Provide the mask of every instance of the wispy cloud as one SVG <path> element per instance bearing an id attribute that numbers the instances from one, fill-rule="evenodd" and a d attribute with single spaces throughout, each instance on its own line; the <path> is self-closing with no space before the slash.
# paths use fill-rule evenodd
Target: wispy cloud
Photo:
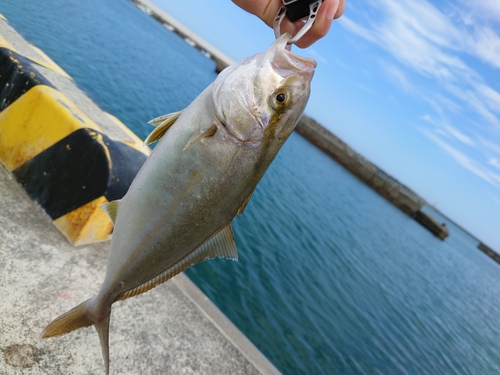
<path id="1" fill-rule="evenodd" d="M 464 133 L 448 123 L 445 122 L 440 119 L 436 119 L 428 114 L 419 117 L 423 120 L 435 126 L 435 132 L 442 134 L 446 137 L 451 138 L 460 142 L 468 146 L 475 146 L 476 142 L 468 135 L 464 134 Z"/>
<path id="2" fill-rule="evenodd" d="M 425 129 L 420 129 L 421 132 L 450 156 L 460 165 L 474 174 L 496 187 L 500 189 L 500 174 L 492 171 L 484 166 L 484 164 L 477 162 L 469 156 L 450 145 L 435 134 Z"/>
<path id="3" fill-rule="evenodd" d="M 345 28 L 363 38 L 369 41 L 373 42 L 377 42 L 377 39 L 369 29 L 365 28 L 360 25 L 356 23 L 346 16 L 344 16 L 339 19 L 339 23 L 345 27 Z"/>
<path id="4" fill-rule="evenodd" d="M 490 109 L 495 112 L 500 113 L 500 93 L 488 86 L 483 84 L 478 84 L 476 88 L 477 88 L 477 90 L 481 95 L 487 104 Z"/>
<path id="5" fill-rule="evenodd" d="M 495 68 L 500 68 L 500 37 L 493 28 L 500 19 L 500 2 L 496 0 L 486 0 L 446 9 L 439 9 L 426 0 L 366 0 L 366 4 L 358 5 L 359 7 L 368 5 L 372 7 L 372 11 L 359 12 L 355 14 L 370 14 L 370 18 L 361 17 L 359 22 L 344 16 L 341 23 L 346 29 L 385 50 L 403 65 L 422 76 L 435 81 L 437 86 L 445 90 L 454 97 L 453 101 L 461 103 L 455 106 L 455 110 L 470 109 L 496 128 L 500 129 L 500 120 L 497 115 L 500 111 L 500 94 L 488 84 L 488 80 L 466 62 L 469 56 L 488 63 Z M 402 81 L 403 75 L 393 68 L 389 71 L 400 83 L 405 82 L 404 88 L 411 84 L 408 80 Z M 430 91 L 426 96 L 432 98 L 439 94 Z M 477 22 L 486 19 L 490 22 Z M 435 105 L 440 100 L 434 100 Z"/>
<path id="6" fill-rule="evenodd" d="M 454 137 L 454 138 L 463 143 L 472 147 L 475 143 L 470 137 L 464 134 L 457 129 L 451 126 L 452 125 L 445 124 L 444 126 L 446 131 Z"/>
<path id="7" fill-rule="evenodd" d="M 498 169 L 500 170 L 500 160 L 496 158 L 490 158 L 488 162 L 493 166 Z"/>
<path id="8" fill-rule="evenodd" d="M 497 196 L 492 196 L 490 195 L 493 201 L 500 206 L 500 198 L 496 197 Z"/>
<path id="9" fill-rule="evenodd" d="M 412 84 L 406 73 L 401 69 L 390 63 L 385 62 L 382 64 L 382 67 L 393 81 L 394 81 L 396 85 L 408 92 L 412 93 L 416 93 L 417 91 L 416 87 Z"/>
<path id="10" fill-rule="evenodd" d="M 477 139 L 480 143 L 481 147 L 491 153 L 496 154 L 496 156 L 500 157 L 500 144 L 497 142 L 485 138 L 481 136 L 478 136 Z"/>

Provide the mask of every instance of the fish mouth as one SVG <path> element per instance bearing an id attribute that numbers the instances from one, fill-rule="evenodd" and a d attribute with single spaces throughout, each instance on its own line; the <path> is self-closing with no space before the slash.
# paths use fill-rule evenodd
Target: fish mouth
<path id="1" fill-rule="evenodd" d="M 300 72 L 309 75 L 313 73 L 317 65 L 316 61 L 312 59 L 297 55 L 286 48 L 288 42 L 293 36 L 289 33 L 285 33 L 278 38 L 268 50 L 274 52 L 274 57 L 272 60 L 272 65 L 274 65 L 277 71 L 284 71 L 282 70 L 292 71 L 295 73 Z"/>
<path id="2" fill-rule="evenodd" d="M 295 68 L 299 70 L 311 71 L 312 73 L 317 66 L 317 62 L 313 59 L 297 55 L 285 49 L 284 51 L 290 62 L 294 67 Z"/>

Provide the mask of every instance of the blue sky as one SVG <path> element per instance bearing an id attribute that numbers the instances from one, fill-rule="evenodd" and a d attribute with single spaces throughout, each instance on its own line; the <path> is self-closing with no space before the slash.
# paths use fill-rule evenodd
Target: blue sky
<path id="1" fill-rule="evenodd" d="M 397 0 L 347 0 L 347 8 L 342 18 L 334 22 L 328 35 L 307 49 L 293 48 L 294 52 L 317 59 L 318 65 L 306 113 L 320 122 L 363 155 L 424 197 L 428 202 L 488 245 L 500 252 L 500 0 L 455 1 Z M 181 7 L 176 0 L 151 0 L 232 59 L 237 60 L 264 50 L 274 39 L 273 31 L 255 17 L 243 11 L 228 0 L 210 0 L 210 7 L 205 0 L 184 0 Z"/>

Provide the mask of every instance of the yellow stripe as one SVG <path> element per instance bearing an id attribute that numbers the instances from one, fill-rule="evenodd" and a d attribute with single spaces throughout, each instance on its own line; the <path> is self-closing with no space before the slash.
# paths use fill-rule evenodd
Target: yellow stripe
<path id="1" fill-rule="evenodd" d="M 75 246 L 109 239 L 113 228 L 113 224 L 105 212 L 101 209 L 101 205 L 108 202 L 105 197 L 99 197 L 93 201 L 53 221 L 56 226 L 71 243 Z"/>
<path id="2" fill-rule="evenodd" d="M 102 131 L 96 124 L 79 109 L 64 95 L 58 91 L 48 86 L 40 85 L 34 87 L 10 105 L 0 113 L 0 160 L 10 172 L 15 169 L 76 130 L 82 128 L 90 128 Z"/>
<path id="3" fill-rule="evenodd" d="M 152 151 L 151 148 L 144 144 L 144 142 L 133 132 L 115 116 L 106 112 L 107 116 L 118 126 L 131 138 L 132 138 L 133 142 L 126 141 L 122 141 L 122 143 L 126 144 L 131 147 L 149 156 Z"/>
<path id="4" fill-rule="evenodd" d="M 73 78 L 69 75 L 56 63 L 47 55 L 41 50 L 33 45 L 30 46 L 35 50 L 41 55 L 44 60 L 44 61 L 39 60 L 35 59 L 29 59 L 51 70 L 64 76 L 69 79 Z"/>
<path id="5" fill-rule="evenodd" d="M 6 48 L 11 50 L 17 52 L 13 46 L 2 36 L 0 34 L 0 48 Z M 0 15 L 1 17 L 1 13 Z"/>
<path id="6" fill-rule="evenodd" d="M 7 20 L 0 12 L 0 19 L 5 20 L 3 21 L 7 21 Z"/>

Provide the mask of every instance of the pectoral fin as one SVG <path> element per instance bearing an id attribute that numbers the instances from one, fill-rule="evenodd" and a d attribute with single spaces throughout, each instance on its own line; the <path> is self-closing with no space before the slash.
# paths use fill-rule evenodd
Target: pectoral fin
<path id="1" fill-rule="evenodd" d="M 216 257 L 217 256 L 236 261 L 238 258 L 236 246 L 232 229 L 229 225 L 212 237 L 199 247 L 173 266 L 149 281 L 133 289 L 127 291 L 118 296 L 117 300 L 123 300 L 143 293 L 159 285 L 193 265 L 204 260 Z"/>
<path id="2" fill-rule="evenodd" d="M 180 111 L 155 118 L 148 123 L 156 127 L 149 135 L 144 142 L 147 146 L 148 145 L 155 142 L 159 140 L 165 133 L 175 122 L 183 111 Z"/>
<path id="3" fill-rule="evenodd" d="M 120 200 L 116 200 L 102 205 L 101 207 L 105 212 L 111 220 L 114 226 L 115 223 L 118 211 Z"/>
<path id="4" fill-rule="evenodd" d="M 191 145 L 204 138 L 213 136 L 217 130 L 217 126 L 214 124 L 207 129 L 203 129 L 194 133 L 189 139 L 183 149 L 183 151 L 187 150 Z"/>

